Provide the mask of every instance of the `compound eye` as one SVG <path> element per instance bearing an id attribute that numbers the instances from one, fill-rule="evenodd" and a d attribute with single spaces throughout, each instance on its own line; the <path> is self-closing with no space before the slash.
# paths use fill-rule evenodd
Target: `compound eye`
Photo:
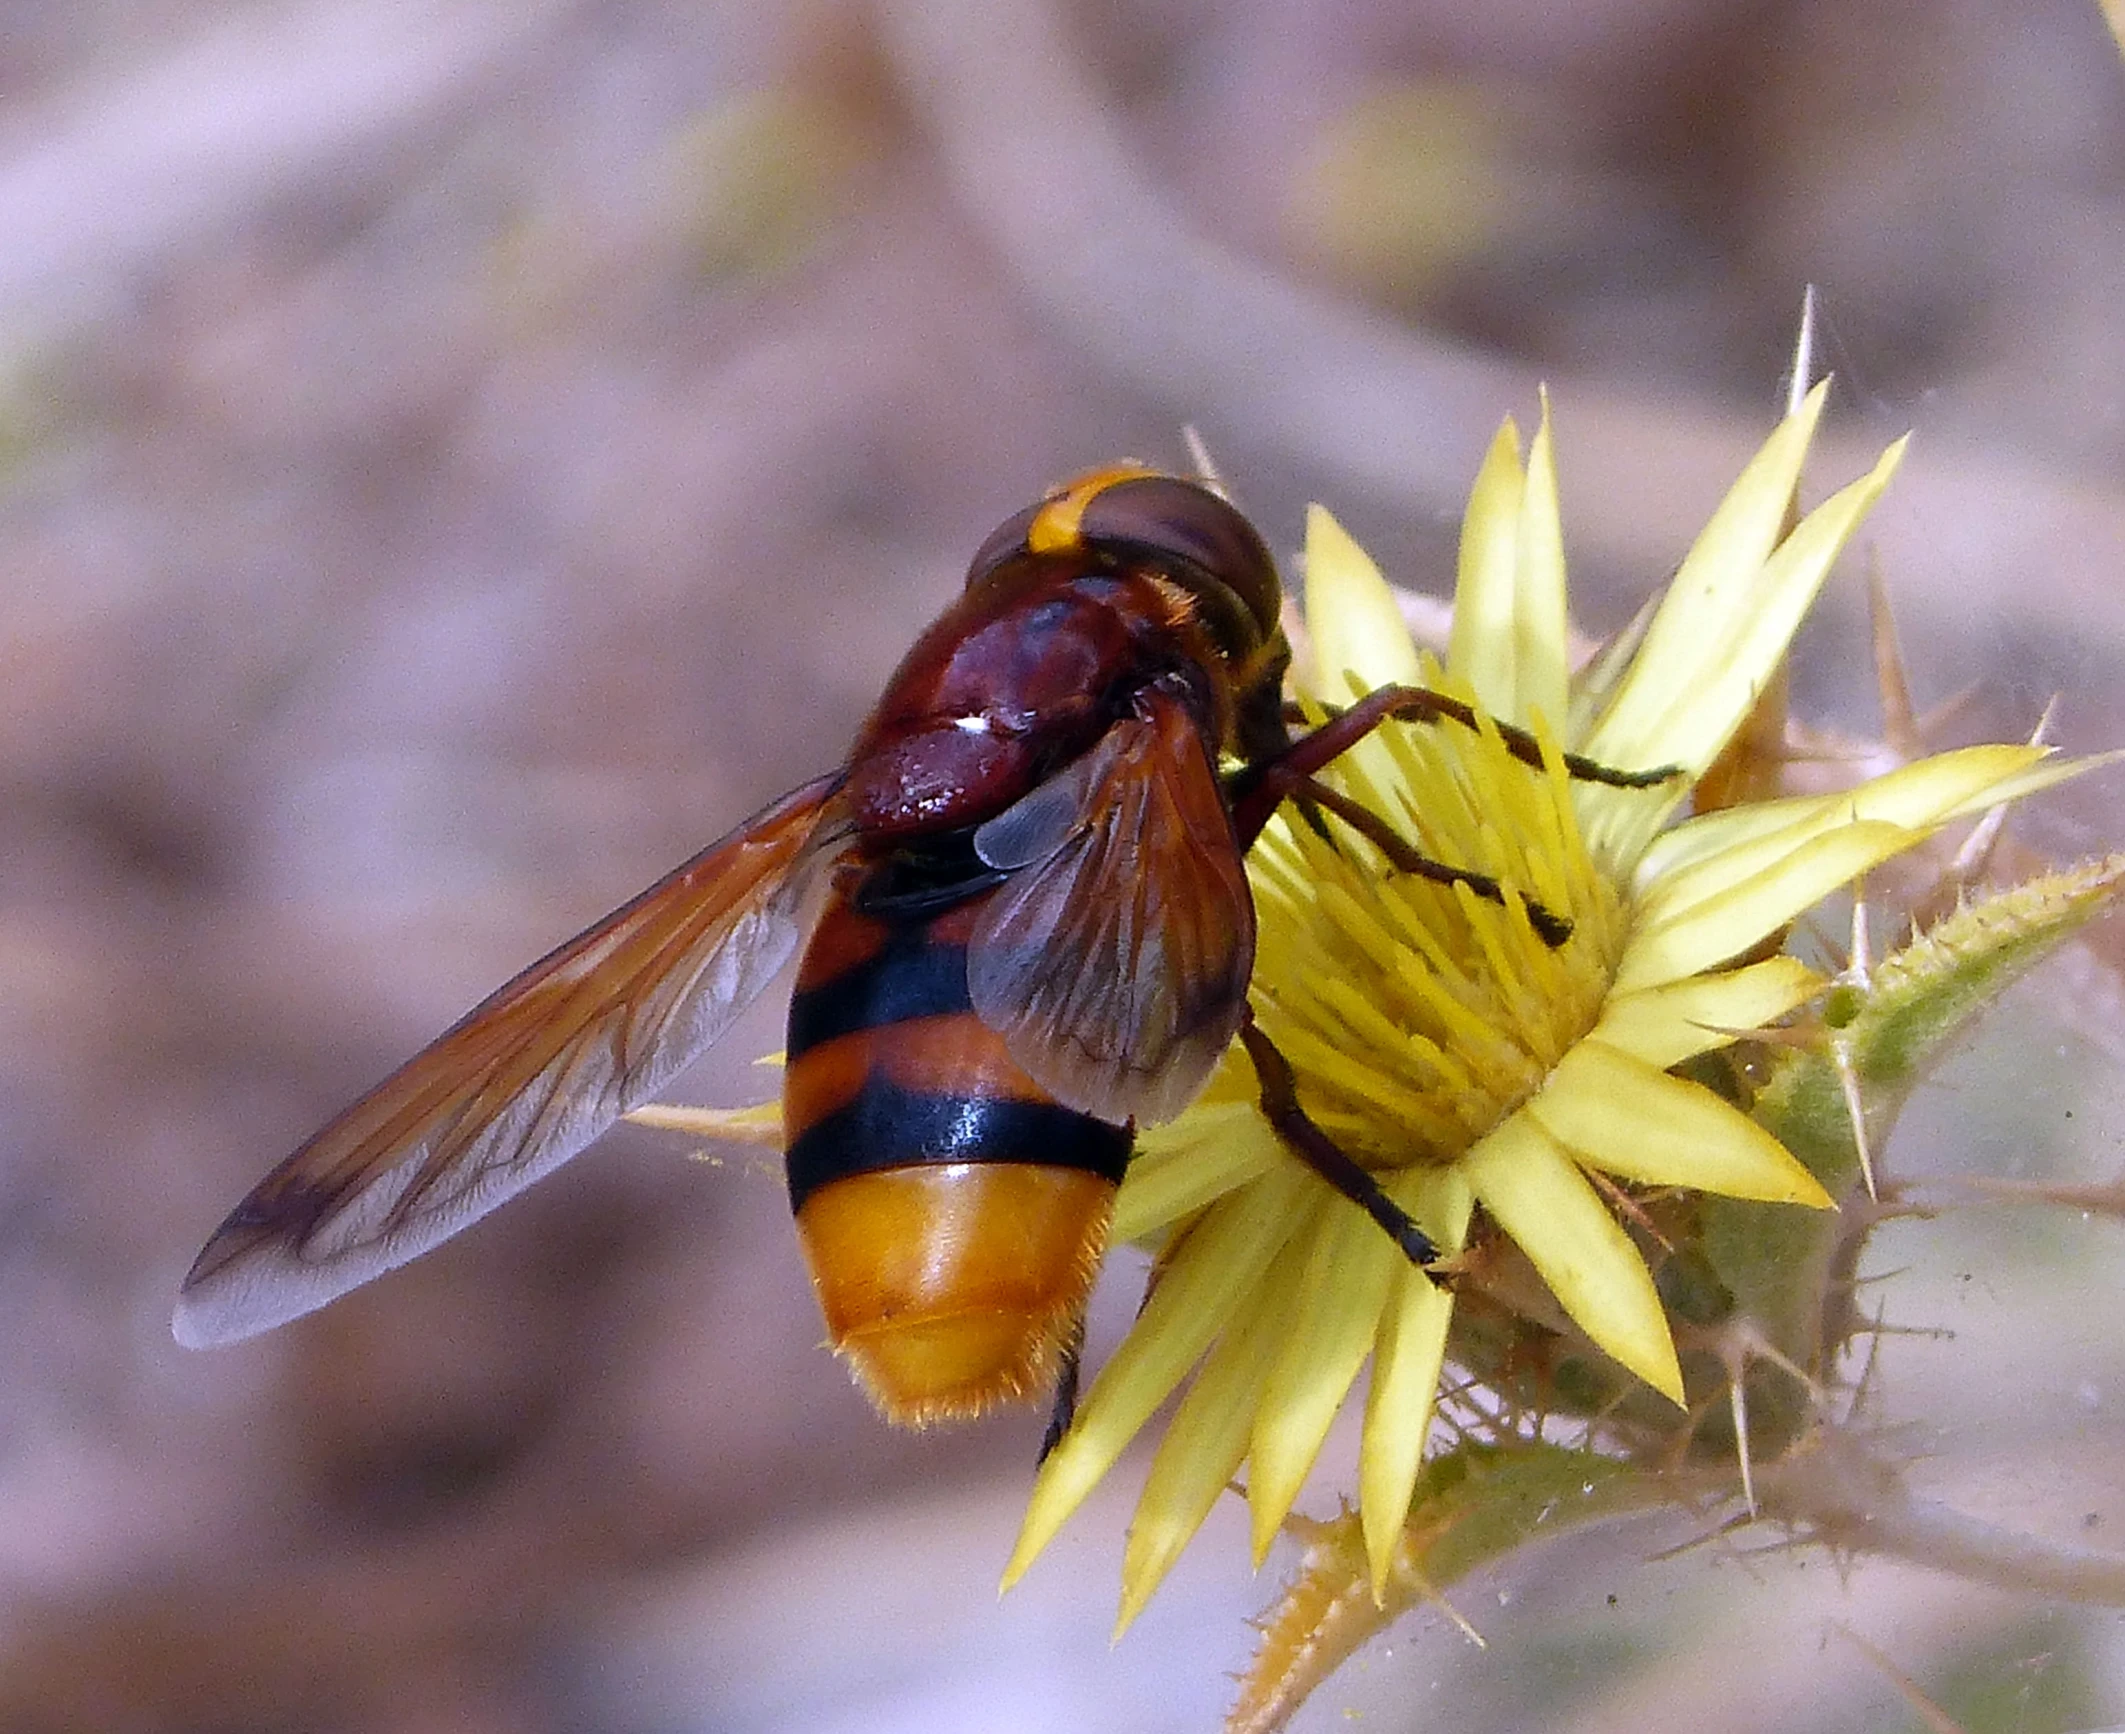
<path id="1" fill-rule="evenodd" d="M 1081 529 L 1081 519 L 1089 503 L 1120 481 L 1158 477 L 1159 473 L 1139 463 L 1127 460 L 1082 474 L 1050 490 L 1041 501 L 1008 519 L 982 544 L 970 566 L 967 585 L 971 587 L 1002 566 L 1025 554 L 1086 556 L 1089 544 Z"/>
<path id="2" fill-rule="evenodd" d="M 1028 533 L 1035 519 L 1044 508 L 1043 503 L 1025 508 L 1008 519 L 986 538 L 970 562 L 965 584 L 969 590 L 1003 564 L 1026 553 Z"/>
<path id="3" fill-rule="evenodd" d="M 968 567 L 967 588 L 972 588 L 1009 563 L 1032 554 L 1098 556 L 1160 568 L 1191 590 L 1207 595 L 1206 587 L 1227 593 L 1253 625 L 1242 637 L 1267 642 L 1277 633 L 1282 592 L 1273 557 L 1249 521 L 1227 501 L 1203 485 L 1130 463 L 1088 473 L 1006 520 L 984 541 Z"/>
<path id="4" fill-rule="evenodd" d="M 1209 575 L 1244 602 L 1265 638 L 1276 630 L 1282 591 L 1272 556 L 1250 522 L 1228 502 L 1201 485 L 1172 476 L 1150 475 L 1120 480 L 1098 491 L 1085 503 L 1079 523 L 1083 541 L 1158 564 L 1185 564 Z"/>

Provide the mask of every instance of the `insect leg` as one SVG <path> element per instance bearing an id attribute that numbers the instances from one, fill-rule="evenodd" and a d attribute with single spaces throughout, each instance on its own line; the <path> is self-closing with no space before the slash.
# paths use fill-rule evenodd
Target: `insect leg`
<path id="1" fill-rule="evenodd" d="M 1263 777 L 1264 788 L 1279 787 L 1309 809 L 1329 811 L 1364 836 L 1383 852 L 1393 868 L 1443 885 L 1463 884 L 1484 900 L 1502 905 L 1507 901 L 1499 881 L 1489 875 L 1437 861 L 1415 849 L 1381 814 L 1310 776 L 1295 776 L 1280 764 L 1271 766 Z M 1529 921 L 1538 938 L 1553 948 L 1563 945 L 1573 933 L 1573 922 L 1531 898 L 1523 898 Z"/>
<path id="2" fill-rule="evenodd" d="M 1074 1419 L 1078 1399 L 1086 1327 L 1084 1317 L 1080 1313 L 1061 1346 L 1061 1362 L 1050 1414 L 1036 1458 L 1036 1465 L 1044 1463 L 1066 1435 Z"/>
<path id="3" fill-rule="evenodd" d="M 1428 688 L 1392 685 L 1378 688 L 1295 741 L 1270 763 L 1307 777 L 1319 771 L 1392 719 L 1423 723 L 1451 722 L 1472 730 L 1480 728 L 1479 713 L 1470 705 Z M 1655 787 L 1682 774 L 1680 766 L 1665 766 L 1643 771 L 1624 770 L 1568 751 L 1561 756 L 1565 770 L 1575 779 L 1628 789 Z M 1511 757 L 1535 769 L 1545 763 L 1539 742 L 1527 730 L 1495 718 L 1491 719 Z M 1240 829 L 1243 847 L 1250 844 L 1278 802 L 1272 798 L 1257 819 L 1250 810 L 1258 788 L 1243 772 L 1234 816 L 1238 825 L 1244 816 L 1252 822 L 1252 830 Z M 1269 765 L 1249 768 L 1251 773 L 1267 772 Z"/>
<path id="4" fill-rule="evenodd" d="M 1238 1031 L 1256 1071 L 1260 1086 L 1260 1104 L 1266 1119 L 1292 1152 L 1344 1197 L 1365 1211 L 1411 1261 L 1438 1285 L 1445 1286 L 1446 1277 L 1432 1268 L 1441 1256 L 1437 1247 L 1409 1213 L 1388 1196 L 1375 1178 L 1334 1143 L 1305 1112 L 1297 1100 L 1295 1074 L 1290 1062 L 1259 1027 L 1249 1012 Z"/>

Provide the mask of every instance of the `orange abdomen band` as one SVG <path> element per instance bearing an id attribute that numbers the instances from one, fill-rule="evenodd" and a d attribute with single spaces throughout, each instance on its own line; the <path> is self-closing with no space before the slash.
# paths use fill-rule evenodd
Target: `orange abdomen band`
<path id="1" fill-rule="evenodd" d="M 976 1414 L 1001 1401 L 1041 1394 L 1052 1385 L 1103 1254 L 1115 1185 L 1081 1169 L 955 1162 L 864 1173 L 817 1190 L 798 1214 L 797 1226 L 832 1342 L 886 1418 L 911 1425 Z"/>

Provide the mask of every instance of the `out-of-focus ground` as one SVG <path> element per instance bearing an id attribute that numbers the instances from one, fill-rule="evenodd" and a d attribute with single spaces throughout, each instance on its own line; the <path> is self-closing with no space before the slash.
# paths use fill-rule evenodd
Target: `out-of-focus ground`
<path id="1" fill-rule="evenodd" d="M 433 1257 L 253 1346 L 195 1356 L 168 1339 L 171 1292 L 200 1239 L 272 1160 L 502 978 L 840 751 L 886 672 L 992 524 L 1062 474 L 1125 453 L 1178 463 L 1192 421 L 1280 548 L 1309 497 L 1331 502 L 1405 582 L 1445 582 L 1453 511 L 1496 420 L 1552 386 L 1581 606 L 1595 631 L 1625 620 L 1769 422 L 1803 283 L 1822 284 L 1841 407 L 1816 481 L 1825 489 L 1907 425 L 1920 441 L 1869 542 L 1898 605 L 1923 702 L 1978 684 L 1958 729 L 2024 731 L 2055 690 L 2066 745 L 2125 742 L 2125 72 L 2090 3 L 1858 0 L 1096 6 L 404 0 L 16 4 L 0 33 L 0 1728 L 11 1734 L 464 1734 L 1199 1729 L 1214 1725 L 1261 1598 L 1225 1513 L 1130 1638 L 1107 1650 L 1128 1474 L 1000 1607 L 992 1596 L 1039 1430 L 1030 1415 L 916 1439 L 887 1433 L 825 1354 L 774 1173 L 626 1132 Z M 1562 1555 L 1471 1605 L 1487 1654 L 1437 1622 L 1321 1694 L 1305 1726 L 1411 1728 L 1892 1725 L 1898 1694 L 1840 1621 L 1935 1689 L 1958 1667 L 2007 1682 L 2002 1727 L 2061 1727 L 2125 1714 L 2125 1639 L 2114 1618 L 2012 1603 L 1910 1572 L 1720 1554 L 1642 1564 L 1670 1536 Z M 2125 1246 L 2116 1230 L 2008 1213 L 1914 1236 L 1898 1321 L 1959 1336 L 1884 1342 L 1886 1413 L 1929 1429 L 1943 1487 L 2100 1539 L 2125 1525 L 2116 1410 Z M 1902 1165 L 2106 1178 L 2118 1161 L 2118 1088 L 2072 993 L 2034 994 L 2014 1027 L 2057 1063 L 2039 1092 L 2011 1047 L 1905 1131 Z M 1803 642 L 1802 705 L 1865 726 L 1864 592 L 1856 561 Z M 777 1008 L 764 1007 L 686 1081 L 701 1100 L 764 1095 Z M 2036 836 L 2062 853 L 2118 839 L 2115 777 L 2051 801 Z"/>

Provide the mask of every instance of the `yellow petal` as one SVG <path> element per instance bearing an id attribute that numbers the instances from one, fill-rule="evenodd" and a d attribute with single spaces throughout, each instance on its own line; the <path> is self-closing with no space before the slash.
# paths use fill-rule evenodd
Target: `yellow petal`
<path id="1" fill-rule="evenodd" d="M 1266 1124 L 1253 1100 L 1242 1102 L 1196 1103 L 1179 1119 L 1144 1133 L 1128 1168 L 1117 1202 L 1110 1238 L 1119 1245 L 1142 1239 L 1254 1180 L 1273 1167 L 1290 1162 L 1291 1154 Z"/>
<path id="2" fill-rule="evenodd" d="M 1827 385 L 1819 385 L 1756 453 L 1714 513 L 1670 583 L 1635 659 L 1582 749 L 1607 763 L 1638 764 L 1642 754 L 1675 746 L 1658 738 L 1658 724 L 1701 676 L 1705 654 L 1746 614 L 1762 567 L 1784 531 L 1798 476 L 1824 403 Z"/>
<path id="3" fill-rule="evenodd" d="M 1891 824 L 1862 823 L 1811 838 L 1755 872 L 1688 905 L 1647 918 L 1634 927 L 1616 971 L 1612 990 L 1621 993 L 1675 982 L 1733 958 L 1851 879 L 1921 839 L 1922 835 Z"/>
<path id="4" fill-rule="evenodd" d="M 1309 507 L 1305 551 L 1305 598 L 1307 626 L 1324 691 L 1320 696 L 1338 704 L 1349 699 L 1344 673 L 1354 673 L 1364 689 L 1390 684 L 1419 682 L 1419 659 L 1398 604 L 1374 562 L 1324 507 Z"/>
<path id="5" fill-rule="evenodd" d="M 1727 1045 L 1736 1033 L 1762 1028 L 1804 1003 L 1823 987 L 1823 978 L 1796 958 L 1780 956 L 1724 973 L 1691 976 L 1658 988 L 1611 995 L 1588 1038 L 1629 1054 L 1657 1070 L 1665 1070 L 1699 1054 Z"/>
<path id="6" fill-rule="evenodd" d="M 1566 1153 L 1525 1113 L 1514 1116 L 1474 1147 L 1461 1165 L 1479 1203 L 1528 1257 L 1568 1313 L 1604 1352 L 1678 1404 L 1684 1399 L 1681 1375 L 1668 1327 L 1649 1270 L 1610 1211 Z"/>
<path id="7" fill-rule="evenodd" d="M 1153 1290 L 1133 1328 L 1090 1387 L 1069 1432 L 1040 1468 L 1017 1542 L 1003 1577 L 1004 1589 L 1015 1583 L 1202 1354 L 1238 1301 L 1260 1281 L 1272 1258 L 1307 1212 L 1301 1206 L 1321 1183 L 1294 1161 L 1271 1172 L 1245 1191 L 1220 1202 L 1190 1232 L 1189 1257 L 1174 1262 Z"/>
<path id="8" fill-rule="evenodd" d="M 1443 1366 L 1446 1337 L 1452 1313 L 1452 1295 L 1404 1263 L 1395 1275 L 1381 1315 L 1367 1400 L 1359 1470 L 1360 1518 L 1376 1598 L 1383 1593 L 1411 1504 Z M 1473 1198 L 1457 1170 L 1424 1170 L 1396 1177 L 1387 1189 L 1415 1216 L 1445 1254 L 1454 1254 L 1464 1247 Z"/>
<path id="9" fill-rule="evenodd" d="M 1118 1639 L 1142 1609 L 1231 1482 L 1245 1454 L 1265 1381 L 1282 1339 L 1277 1315 L 1291 1306 L 1299 1262 L 1288 1244 L 1256 1289 L 1237 1309 L 1176 1411 L 1155 1456 L 1127 1536 L 1122 1573 L 1123 1588 L 1115 1635 Z"/>
<path id="10" fill-rule="evenodd" d="M 1554 1069 L 1546 1086 L 1525 1109 L 1579 1161 L 1625 1179 L 1656 1185 L 1677 1185 L 1749 1200 L 1830 1207 L 1832 1200 L 1805 1167 L 1773 1136 L 1708 1089 L 1589 1039 L 1578 1043 Z"/>
<path id="11" fill-rule="evenodd" d="M 781 1150 L 785 1141 L 782 1105 L 778 1099 L 741 1108 L 716 1108 L 690 1105 L 650 1104 L 631 1111 L 623 1117 L 636 1124 L 697 1137 Z"/>
<path id="12" fill-rule="evenodd" d="M 1941 816 L 1949 820 L 1969 816 L 2015 802 L 2091 771 L 2119 763 L 2125 752 L 2113 751 L 2071 759 L 2049 758 L 1990 787 L 1976 790 Z"/>
<path id="13" fill-rule="evenodd" d="M 1537 720 L 1560 727 L 1567 713 L 1568 662 L 1565 564 L 1549 403 L 1544 393 L 1540 425 L 1531 448 L 1519 536 L 1514 629 L 1516 689 L 1511 719 L 1532 726 Z"/>
<path id="14" fill-rule="evenodd" d="M 1276 1321 L 1283 1347 L 1261 1401 L 1253 1432 L 1248 1489 L 1255 1565 L 1258 1569 L 1300 1490 L 1323 1441 L 1373 1343 L 1394 1269 L 1408 1261 L 1373 1221 L 1358 1210 L 1345 1207 L 1328 1213 L 1318 1227 L 1286 1316 Z"/>
<path id="15" fill-rule="evenodd" d="M 1525 724 L 1538 714 L 1553 725 L 1565 717 L 1567 680 L 1566 582 L 1547 396 L 1525 474 L 1517 457 L 1517 430 L 1509 419 L 1485 456 L 1464 519 L 1448 670 L 1468 684 L 1486 712 Z"/>
<path id="16" fill-rule="evenodd" d="M 1647 850 L 1636 872 L 1642 908 L 1653 900 L 1685 900 L 1700 894 L 1691 889 L 1690 871 L 1707 868 L 1711 876 L 1727 875 L 1748 848 L 1771 854 L 1831 829 L 1861 820 L 1884 821 L 1912 829 L 1931 826 L 2030 792 L 2026 780 L 2035 772 L 2044 787 L 2082 768 L 2072 760 L 2046 766 L 2047 748 L 1993 743 L 1923 758 L 1843 791 L 1740 806 L 1693 818 L 1674 828 Z"/>
<path id="17" fill-rule="evenodd" d="M 1322 698 L 1333 704 L 1347 704 L 1360 692 L 1391 684 L 1421 684 L 1421 663 L 1399 607 L 1373 561 L 1323 507 L 1312 506 L 1307 515 L 1305 611 Z M 1357 743 L 1343 758 L 1341 768 L 1350 779 L 1372 779 L 1380 790 L 1396 788 L 1395 759 L 1386 742 L 1377 736 Z M 1375 810 L 1393 811 L 1393 803 L 1381 804 L 1374 795 Z"/>
<path id="18" fill-rule="evenodd" d="M 1766 685 L 1844 545 L 1891 479 L 1905 449 L 1900 441 L 1889 449 L 1869 474 L 1839 491 L 1806 517 L 1762 565 L 1752 597 L 1723 635 L 1699 647 L 1696 676 L 1676 695 L 1677 700 L 1652 723 L 1647 749 L 1657 740 L 1660 757 L 1700 772 L 1725 746 Z"/>
<path id="19" fill-rule="evenodd" d="M 1468 684 L 1482 707 L 1495 715 L 1517 716 L 1515 609 L 1520 519 L 1526 486 L 1519 458 L 1517 425 L 1508 417 L 1489 447 L 1472 488 L 1463 521 L 1447 668 L 1451 674 Z"/>
<path id="20" fill-rule="evenodd" d="M 1718 813 L 1682 826 L 1683 843 L 1655 847 L 1642 867 L 1634 930 L 1614 984 L 1619 992 L 1671 982 L 1734 956 L 1849 879 L 1921 840 L 1947 819 L 1994 805 L 2002 790 L 2044 773 L 2042 748 L 1987 745 L 1924 759 L 1840 794 L 1775 803 L 1740 820 Z"/>

